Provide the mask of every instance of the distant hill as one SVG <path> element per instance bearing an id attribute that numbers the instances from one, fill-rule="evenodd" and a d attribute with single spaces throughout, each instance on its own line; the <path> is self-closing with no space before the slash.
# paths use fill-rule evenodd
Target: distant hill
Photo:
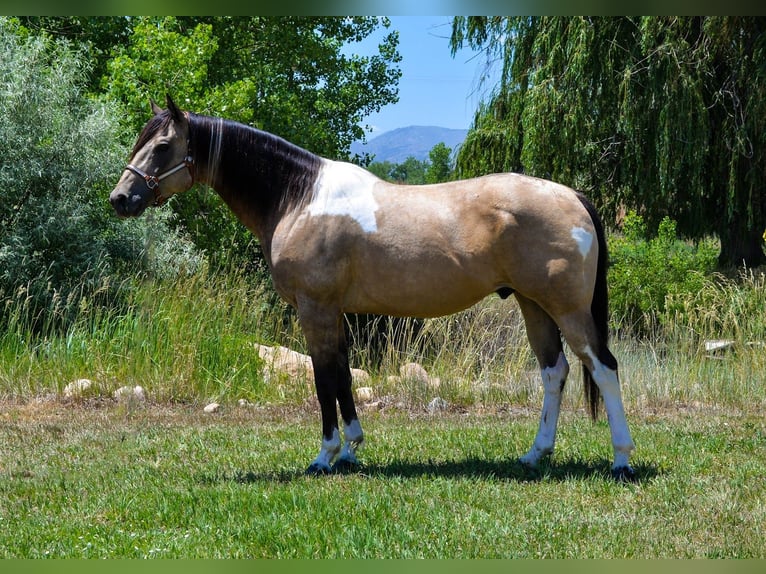
<path id="1" fill-rule="evenodd" d="M 368 153 L 375 156 L 373 161 L 378 162 L 388 161 L 394 163 L 403 163 L 410 155 L 421 161 L 427 160 L 429 151 L 438 143 L 443 142 L 453 150 L 465 140 L 468 130 L 453 129 L 430 126 L 410 126 L 393 130 L 371 139 L 365 145 L 358 142 L 353 143 L 351 147 L 352 154 L 359 154 Z"/>

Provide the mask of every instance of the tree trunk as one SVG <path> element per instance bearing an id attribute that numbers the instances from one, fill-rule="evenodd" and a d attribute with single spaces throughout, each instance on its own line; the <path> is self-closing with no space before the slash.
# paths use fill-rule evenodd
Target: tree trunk
<path id="1" fill-rule="evenodd" d="M 720 267 L 727 268 L 740 267 L 744 265 L 748 267 L 756 267 L 766 263 L 766 256 L 763 249 L 764 240 L 762 235 L 764 231 L 748 229 L 743 225 L 736 225 L 736 221 L 731 223 L 733 224 L 720 232 L 721 250 L 718 262 Z"/>

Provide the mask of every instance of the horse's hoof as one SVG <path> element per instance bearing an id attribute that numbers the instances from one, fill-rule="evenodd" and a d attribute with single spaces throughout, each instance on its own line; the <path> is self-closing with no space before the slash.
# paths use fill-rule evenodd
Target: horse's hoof
<path id="1" fill-rule="evenodd" d="M 332 473 L 338 473 L 343 474 L 355 472 L 360 468 L 360 464 L 358 462 L 346 459 L 339 459 L 332 465 Z"/>
<path id="2" fill-rule="evenodd" d="M 611 472 L 614 480 L 621 483 L 628 482 L 636 482 L 636 475 L 634 470 L 629 466 L 620 466 L 622 467 L 613 468 Z"/>
<path id="3" fill-rule="evenodd" d="M 308 476 L 322 476 L 330 474 L 331 470 L 329 466 L 321 465 L 316 463 L 312 463 L 304 473 Z"/>
<path id="4" fill-rule="evenodd" d="M 527 456 L 523 456 L 518 458 L 518 463 L 524 468 L 528 470 L 536 470 L 538 466 L 538 461 L 531 459 Z"/>

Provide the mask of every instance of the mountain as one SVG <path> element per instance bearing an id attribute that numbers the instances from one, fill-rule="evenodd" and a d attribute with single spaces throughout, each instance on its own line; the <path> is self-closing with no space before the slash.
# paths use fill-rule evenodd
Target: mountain
<path id="1" fill-rule="evenodd" d="M 421 161 L 427 160 L 429 151 L 437 144 L 443 142 L 453 150 L 463 142 L 469 130 L 453 129 L 430 126 L 410 126 L 391 130 L 371 139 L 366 143 L 354 142 L 351 147 L 352 154 L 359 154 L 368 153 L 375 156 L 373 161 L 378 162 L 388 161 L 394 163 L 403 163 L 410 155 Z"/>

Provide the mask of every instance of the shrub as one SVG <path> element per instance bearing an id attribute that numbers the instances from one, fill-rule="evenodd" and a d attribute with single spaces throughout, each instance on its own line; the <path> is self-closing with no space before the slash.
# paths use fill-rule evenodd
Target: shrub
<path id="1" fill-rule="evenodd" d="M 692 294 L 701 290 L 707 276 L 714 270 L 717 260 L 718 248 L 714 240 L 708 239 L 693 244 L 680 240 L 676 233 L 676 222 L 667 217 L 660 222 L 656 235 L 650 237 L 642 217 L 631 211 L 625 218 L 622 235 L 610 236 L 610 260 L 609 283 L 613 314 L 619 326 L 644 336 L 652 331 L 657 324 L 679 312 L 684 312 L 683 306 L 678 304 L 684 294 Z"/>
<path id="2" fill-rule="evenodd" d="M 137 262 L 143 268 L 168 268 L 162 261 L 183 259 L 178 254 L 188 253 L 181 246 L 170 256 L 165 245 L 181 245 L 173 241 L 162 216 L 138 223 L 120 221 L 115 217 L 107 201 L 108 195 L 124 166 L 127 149 L 120 141 L 119 111 L 113 102 L 91 98 L 84 92 L 90 65 L 87 56 L 64 42 L 55 42 L 44 36 L 31 36 L 12 19 L 0 18 L 0 155 L 3 159 L 0 165 L 0 304 L 0 325 L 7 322 L 7 301 L 23 298 L 28 322 L 35 329 L 42 320 L 49 326 L 54 317 L 66 321 L 76 314 L 78 302 L 82 296 L 104 294 L 119 281 L 109 280 L 123 262 Z M 151 250 L 145 248 L 153 236 L 158 238 Z"/>

